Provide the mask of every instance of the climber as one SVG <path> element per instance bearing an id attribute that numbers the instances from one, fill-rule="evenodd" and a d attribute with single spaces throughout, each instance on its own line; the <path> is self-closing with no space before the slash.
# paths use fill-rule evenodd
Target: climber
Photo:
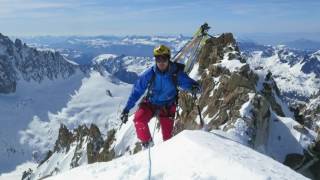
<path id="1" fill-rule="evenodd" d="M 183 90 L 193 93 L 200 93 L 201 89 L 200 85 L 186 74 L 181 67 L 181 64 L 170 61 L 171 54 L 169 48 L 163 45 L 161 45 L 153 50 L 154 57 L 156 62 L 154 66 L 147 69 L 139 78 L 136 82 L 133 88 L 130 96 L 125 107 L 122 112 L 120 118 L 122 123 L 126 123 L 128 119 L 128 114 L 130 110 L 145 92 L 147 90 L 146 96 L 140 101 L 139 107 L 134 116 L 134 123 L 137 135 L 140 140 L 143 147 L 146 148 L 153 145 L 152 139 L 148 125 L 148 123 L 152 117 L 156 116 L 159 118 L 163 139 L 164 141 L 170 139 L 172 135 L 177 102 L 176 102 L 178 94 L 178 87 Z"/>
<path id="2" fill-rule="evenodd" d="M 208 24 L 208 23 L 205 22 L 202 26 L 201 24 L 200 30 L 202 35 L 208 35 L 208 31 L 210 28 Z"/>

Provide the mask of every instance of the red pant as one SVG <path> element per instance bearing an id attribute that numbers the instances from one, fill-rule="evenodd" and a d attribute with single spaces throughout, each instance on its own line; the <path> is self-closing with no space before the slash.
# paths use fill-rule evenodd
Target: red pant
<path id="1" fill-rule="evenodd" d="M 172 133 L 174 121 L 174 117 L 176 109 L 176 105 L 174 104 L 168 107 L 160 107 L 153 105 L 148 102 L 141 102 L 139 108 L 135 113 L 134 122 L 135 126 L 137 135 L 141 142 L 146 142 L 150 140 L 151 140 L 151 136 L 149 128 L 148 123 L 153 116 L 158 112 L 163 139 L 164 141 L 169 139 L 172 137 Z"/>

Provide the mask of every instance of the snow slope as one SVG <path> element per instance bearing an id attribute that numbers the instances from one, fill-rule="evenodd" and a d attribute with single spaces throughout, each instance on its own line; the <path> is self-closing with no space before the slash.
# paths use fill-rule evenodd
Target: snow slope
<path id="1" fill-rule="evenodd" d="M 19 143 L 20 139 L 20 134 L 17 132 L 25 130 L 33 118 L 39 118 L 47 120 L 49 114 L 57 112 L 66 105 L 67 102 L 71 99 L 70 95 L 74 93 L 81 85 L 81 80 L 84 76 L 83 73 L 77 73 L 67 79 L 60 78 L 53 81 L 48 79 L 44 80 L 40 83 L 34 82 L 19 81 L 16 92 L 11 94 L 0 94 L 0 120 L 1 124 L 0 131 L 0 172 L 5 172 L 9 170 L 13 170 L 18 163 L 21 163 L 28 159 L 31 160 L 32 156 L 32 150 L 25 146 Z"/>
<path id="2" fill-rule="evenodd" d="M 309 132 L 304 134 L 298 131 L 294 127 L 300 124 L 289 117 L 279 117 L 276 113 L 272 111 L 271 118 L 269 122 L 269 135 L 266 154 L 276 160 L 280 162 L 284 162 L 286 155 L 295 153 L 299 154 L 303 154 L 303 150 L 306 149 L 308 145 L 313 142 L 317 134 L 313 131 L 309 130 L 307 131 Z"/>
<path id="3" fill-rule="evenodd" d="M 131 85 L 122 82 L 105 72 L 104 77 L 94 70 L 87 76 L 79 73 L 65 80 L 45 81 L 41 83 L 31 82 L 29 83 L 22 81 L 18 84 L 16 93 L 8 95 L 0 95 L 0 119 L 2 124 L 0 128 L 0 173 L 9 171 L 14 169 L 16 165 L 24 162 L 33 160 L 38 161 L 42 159 L 43 154 L 52 149 L 58 134 L 60 123 L 66 124 L 68 128 L 73 129 L 77 127 L 81 124 L 89 124 L 94 123 L 98 125 L 104 135 L 108 130 L 117 126 L 120 121 L 118 118 L 120 111 L 124 105 L 131 89 Z"/>
<path id="4" fill-rule="evenodd" d="M 4 173 L 0 175 L 0 180 L 20 180 L 22 176 L 24 171 L 26 171 L 30 168 L 31 169 L 36 169 L 37 165 L 36 163 L 31 162 L 28 162 L 21 164 L 17 166 L 15 170 L 9 173 Z"/>
<path id="5" fill-rule="evenodd" d="M 240 179 L 253 179 L 257 180 L 274 179 L 288 180 L 297 179 L 306 179 L 306 178 L 287 167 L 247 147 L 219 135 L 202 131 L 186 131 L 182 132 L 173 138 L 151 149 L 152 166 L 151 164 L 152 179 Z M 104 163 L 97 163 L 76 168 L 48 179 L 56 180 L 71 179 L 113 179 L 148 179 L 148 150 L 139 153 L 133 156 L 125 156 L 110 162 Z"/>
<path id="6" fill-rule="evenodd" d="M 100 129 L 103 135 L 109 130 L 116 127 L 120 122 L 118 118 L 120 111 L 126 102 L 127 97 L 130 91 L 132 86 L 125 83 L 122 83 L 105 72 L 105 76 L 101 76 L 98 72 L 92 71 L 89 77 L 82 79 L 82 85 L 71 97 L 70 101 L 66 105 L 66 106 L 56 113 L 49 115 L 46 119 L 34 118 L 32 122 L 29 125 L 27 129 L 21 132 L 22 137 L 21 142 L 37 149 L 42 153 L 44 153 L 53 148 L 54 143 L 58 136 L 58 130 L 61 123 L 65 124 L 69 129 L 74 129 L 83 123 L 88 125 L 92 123 L 96 124 Z M 110 91 L 111 97 L 109 94 Z"/>

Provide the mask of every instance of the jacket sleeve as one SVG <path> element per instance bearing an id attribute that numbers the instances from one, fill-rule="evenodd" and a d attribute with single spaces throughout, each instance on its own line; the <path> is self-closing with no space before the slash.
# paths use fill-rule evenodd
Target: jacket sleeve
<path id="1" fill-rule="evenodd" d="M 185 91 L 191 91 L 192 87 L 194 86 L 198 86 L 200 89 L 200 87 L 199 83 L 198 83 L 187 75 L 185 72 L 181 71 L 176 75 L 178 75 L 177 77 L 178 83 L 178 87 Z"/>
<path id="2" fill-rule="evenodd" d="M 138 79 L 134 85 L 132 89 L 131 93 L 129 97 L 126 105 L 124 109 L 124 111 L 129 112 L 131 108 L 133 108 L 134 107 L 136 103 L 144 93 L 147 88 L 149 82 L 153 74 L 153 70 L 151 69 L 149 69 L 143 73 Z"/>

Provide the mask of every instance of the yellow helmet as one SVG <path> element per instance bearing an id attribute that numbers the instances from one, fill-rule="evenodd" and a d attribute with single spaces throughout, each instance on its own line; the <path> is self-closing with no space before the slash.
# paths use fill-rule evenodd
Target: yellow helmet
<path id="1" fill-rule="evenodd" d="M 170 49 L 169 47 L 168 49 L 168 47 L 164 45 L 161 45 L 159 46 L 155 48 L 154 48 L 153 52 L 154 56 L 169 56 L 169 58 L 171 54 Z"/>

